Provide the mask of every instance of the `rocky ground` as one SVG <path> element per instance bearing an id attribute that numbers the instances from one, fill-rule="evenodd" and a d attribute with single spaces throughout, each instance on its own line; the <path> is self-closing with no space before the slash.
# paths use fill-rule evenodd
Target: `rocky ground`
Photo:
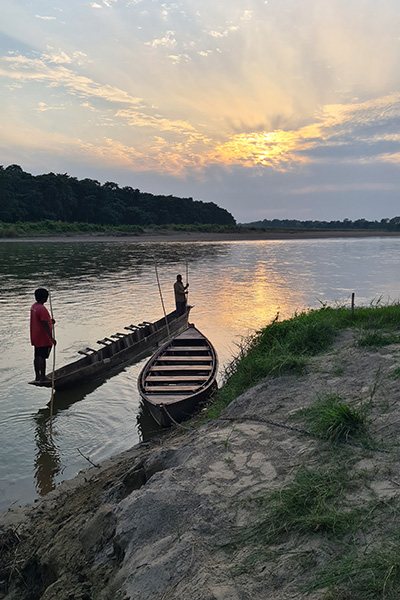
<path id="1" fill-rule="evenodd" d="M 248 561 L 255 551 L 248 543 L 231 545 L 237 533 L 258 520 L 257 505 L 248 501 L 284 486 L 301 466 L 313 464 L 326 449 L 326 443 L 305 433 L 296 411 L 314 401 L 317 396 L 329 392 L 356 403 L 368 402 L 369 408 L 369 428 L 378 446 L 386 448 L 384 452 L 348 446 L 355 460 L 352 468 L 366 473 L 368 489 L 384 502 L 397 501 L 400 491 L 400 477 L 398 436 L 400 428 L 399 388 L 400 355 L 398 343 L 377 350 L 357 348 L 353 332 L 346 331 L 329 352 L 312 359 L 306 375 L 268 378 L 233 402 L 218 420 L 185 425 L 186 429 L 175 429 L 151 443 L 141 444 L 97 467 L 92 467 L 33 505 L 23 509 L 13 508 L 0 518 L 0 598 L 10 600 L 251 600 L 308 598 L 315 600 L 324 598 L 326 590 L 304 591 L 313 571 L 328 555 L 329 540 L 315 536 L 290 535 L 276 542 L 270 553 Z M 313 559 L 304 562 L 305 554 Z M 354 502 L 361 500 L 356 493 Z"/>

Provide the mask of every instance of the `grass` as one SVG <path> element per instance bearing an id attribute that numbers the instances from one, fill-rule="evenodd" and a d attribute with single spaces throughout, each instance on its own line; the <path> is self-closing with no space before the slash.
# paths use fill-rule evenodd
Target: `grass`
<path id="1" fill-rule="evenodd" d="M 363 330 L 358 339 L 358 345 L 362 347 L 374 347 L 376 348 L 399 342 L 399 336 L 394 334 L 389 333 L 382 333 L 378 331 L 374 330 Z"/>
<path id="2" fill-rule="evenodd" d="M 391 378 L 396 378 L 394 379 L 400 378 L 400 367 L 396 367 L 390 375 Z"/>
<path id="3" fill-rule="evenodd" d="M 226 233 L 239 232 L 244 231 L 238 226 L 219 225 L 209 224 L 199 224 L 199 223 L 183 225 L 151 225 L 147 226 L 133 225 L 105 225 L 89 223 L 69 222 L 45 220 L 38 222 L 20 222 L 12 223 L 0 222 L 0 238 L 16 238 L 30 236 L 34 237 L 58 235 L 69 235 L 91 233 L 99 233 L 115 235 L 137 235 L 143 233 L 145 229 L 157 233 L 161 233 L 171 231 Z"/>
<path id="4" fill-rule="evenodd" d="M 276 542 L 278 537 L 284 534 L 294 532 L 301 534 L 312 534 L 316 532 L 321 532 L 341 537 L 349 534 L 357 521 L 356 511 L 348 510 L 344 503 L 345 494 L 348 482 L 348 473 L 344 470 L 328 470 L 321 467 L 313 469 L 302 467 L 297 473 L 293 481 L 285 486 L 280 490 L 272 493 L 264 498 L 265 513 L 262 520 L 257 524 L 257 537 L 261 532 L 262 542 Z"/>
<path id="5" fill-rule="evenodd" d="M 336 468 L 320 466 L 315 468 L 300 467 L 293 480 L 281 488 L 246 502 L 247 509 L 258 516 L 252 525 L 240 528 L 226 546 L 226 550 L 240 550 L 247 546 L 249 551 L 244 564 L 240 565 L 242 570 L 250 570 L 263 563 L 274 558 L 274 547 L 279 546 L 278 554 L 283 553 L 282 545 L 304 536 L 310 539 L 318 535 L 326 539 L 333 538 L 337 540 L 347 539 L 356 532 L 363 518 L 364 510 L 352 507 L 346 500 L 347 491 L 354 486 L 349 469 L 337 464 Z"/>
<path id="6" fill-rule="evenodd" d="M 360 554 L 355 546 L 341 556 L 335 556 L 331 562 L 320 572 L 308 589 L 308 591 L 324 588 L 328 589 L 323 600 L 398 600 L 400 596 L 400 546 L 398 541 L 387 539 L 385 543 L 378 542 L 374 549 L 370 549 L 366 554 Z M 395 532 L 399 537 L 399 529 Z"/>
<path id="7" fill-rule="evenodd" d="M 91 233 L 104 233 L 132 235 L 143 233 L 143 228 L 135 225 L 126 225 L 116 226 L 87 223 L 72 223 L 48 220 L 38 222 L 22 222 L 10 223 L 0 222 L 0 238 L 16 238 L 28 236 L 59 235 L 69 235 Z"/>
<path id="8" fill-rule="evenodd" d="M 327 350 L 333 343 L 340 331 L 350 327 L 357 327 L 363 331 L 358 344 L 377 347 L 399 341 L 399 337 L 391 333 L 395 327 L 400 329 L 400 303 L 383 306 L 378 300 L 373 306 L 356 308 L 351 321 L 349 309 L 342 306 L 334 307 L 324 306 L 320 309 L 304 311 L 285 321 L 278 321 L 278 317 L 270 324 L 243 342 L 239 347 L 237 355 L 225 369 L 222 387 L 214 397 L 208 413 L 209 418 L 217 418 L 221 412 L 233 399 L 268 376 L 277 376 L 290 372 L 300 374 L 305 372 L 310 357 Z"/>
<path id="9" fill-rule="evenodd" d="M 315 435 L 334 442 L 343 441 L 350 439 L 365 439 L 367 435 L 366 410 L 366 405 L 357 407 L 351 405 L 343 400 L 337 394 L 328 394 L 319 398 L 309 407 L 301 410 L 298 414 L 306 424 L 310 432 Z"/>

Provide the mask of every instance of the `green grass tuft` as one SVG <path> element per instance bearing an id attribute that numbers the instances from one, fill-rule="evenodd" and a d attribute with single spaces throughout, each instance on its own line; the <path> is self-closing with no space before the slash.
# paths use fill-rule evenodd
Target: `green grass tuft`
<path id="1" fill-rule="evenodd" d="M 382 347 L 391 344 L 399 342 L 399 336 L 392 334 L 385 334 L 375 330 L 370 331 L 368 330 L 362 332 L 357 342 L 359 346 L 364 347 Z"/>
<path id="2" fill-rule="evenodd" d="M 344 548 L 344 555 L 334 557 L 330 563 L 323 570 L 318 572 L 314 582 L 307 591 L 326 588 L 330 590 L 324 595 L 324 600 L 398 600 L 400 596 L 400 546 L 397 541 L 385 539 L 384 544 L 378 540 L 374 549 L 365 554 L 358 553 L 356 547 L 349 551 Z"/>
<path id="3" fill-rule="evenodd" d="M 351 439 L 367 438 L 366 406 L 357 408 L 342 400 L 338 395 L 332 394 L 327 394 L 326 396 L 318 398 L 312 406 L 301 410 L 298 414 L 306 423 L 309 431 L 315 435 L 336 442 Z"/>
<path id="4" fill-rule="evenodd" d="M 275 491 L 253 500 L 246 505 L 254 512 L 255 510 L 261 515 L 252 526 L 241 528 L 228 546 L 232 549 L 239 549 L 245 546 L 251 549 L 248 560 L 255 563 L 266 558 L 272 552 L 268 546 L 283 543 L 291 534 L 308 535 L 321 534 L 328 537 L 332 536 L 336 539 L 341 539 L 354 533 L 362 520 L 363 511 L 349 507 L 346 503 L 346 492 L 351 483 L 347 469 L 341 468 L 330 469 L 302 467 L 297 473 L 294 480 L 286 485 L 281 490 Z"/>
<path id="5" fill-rule="evenodd" d="M 390 375 L 390 377 L 395 379 L 400 378 L 400 367 L 396 367 L 392 372 Z"/>

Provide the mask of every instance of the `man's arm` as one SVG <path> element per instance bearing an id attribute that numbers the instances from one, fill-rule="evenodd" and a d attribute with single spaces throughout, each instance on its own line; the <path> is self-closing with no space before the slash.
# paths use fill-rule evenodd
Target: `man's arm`
<path id="1" fill-rule="evenodd" d="M 49 325 L 47 321 L 40 321 L 41 324 L 47 335 L 53 344 L 56 345 L 57 342 L 56 341 L 52 336 Z"/>

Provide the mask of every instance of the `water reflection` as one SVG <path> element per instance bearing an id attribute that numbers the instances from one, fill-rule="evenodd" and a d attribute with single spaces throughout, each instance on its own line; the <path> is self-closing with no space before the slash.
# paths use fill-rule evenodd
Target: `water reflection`
<path id="1" fill-rule="evenodd" d="M 148 409 L 141 401 L 137 418 L 137 422 L 139 435 L 142 441 L 146 442 L 159 433 L 162 429 L 156 422 L 153 418 Z"/>
<path id="2" fill-rule="evenodd" d="M 34 475 L 36 483 L 36 487 L 39 495 L 44 495 L 55 488 L 56 484 L 56 477 L 61 471 L 60 452 L 55 443 L 53 437 L 50 433 L 50 409 L 47 407 L 40 410 L 34 417 L 36 425 L 35 436 L 35 441 L 37 448 L 34 463 Z"/>
<path id="3" fill-rule="evenodd" d="M 229 247 L 222 244 L 145 243 L 107 242 L 39 242 L 24 242 L 0 243 L 0 272 L 11 291 L 16 281 L 34 278 L 55 283 L 67 279 L 77 280 L 81 278 L 88 280 L 103 277 L 113 276 L 118 273 L 131 279 L 130 272 L 139 277 L 157 262 L 162 264 L 187 263 L 191 264 L 204 261 L 215 261 L 229 252 Z"/>
<path id="4" fill-rule="evenodd" d="M 36 448 L 34 464 L 34 474 L 37 488 L 39 495 L 44 495 L 55 488 L 56 484 L 56 476 L 60 474 L 62 470 L 60 451 L 50 430 L 50 402 L 45 407 L 41 408 L 34 416 L 35 424 L 35 438 Z M 68 391 L 55 391 L 53 399 L 52 424 L 52 429 L 56 427 L 57 415 L 67 410 L 74 404 L 82 400 L 89 394 L 102 384 L 102 380 L 90 384 L 86 384 Z"/>

